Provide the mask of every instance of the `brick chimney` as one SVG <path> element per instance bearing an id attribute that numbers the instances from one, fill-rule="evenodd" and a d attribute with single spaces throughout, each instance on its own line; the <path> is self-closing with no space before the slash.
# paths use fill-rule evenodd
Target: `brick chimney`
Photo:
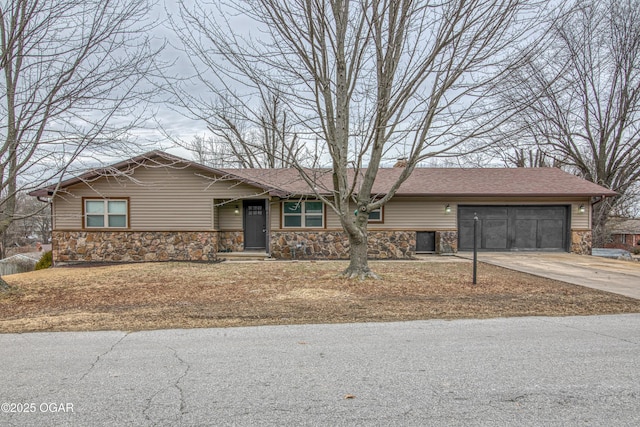
<path id="1" fill-rule="evenodd" d="M 393 167 L 396 168 L 403 168 L 407 166 L 407 158 L 405 157 L 399 157 Z"/>

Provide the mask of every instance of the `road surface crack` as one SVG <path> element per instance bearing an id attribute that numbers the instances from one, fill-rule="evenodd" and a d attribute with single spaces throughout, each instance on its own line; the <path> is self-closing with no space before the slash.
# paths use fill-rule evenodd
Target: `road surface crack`
<path id="1" fill-rule="evenodd" d="M 173 385 L 179 392 L 180 398 L 180 415 L 186 413 L 186 404 L 184 395 L 184 391 L 181 385 L 182 380 L 186 377 L 189 372 L 191 368 L 190 364 L 189 364 L 180 357 L 176 349 L 168 346 L 166 347 L 174 352 L 174 357 L 179 361 L 181 365 L 186 366 L 183 373 L 177 378 Z"/>
<path id="2" fill-rule="evenodd" d="M 167 421 L 155 422 L 152 419 L 152 414 L 150 414 L 151 408 L 156 397 L 171 388 L 174 388 L 178 391 L 180 404 L 179 407 L 179 414 L 177 415 L 178 421 L 184 414 L 188 412 L 185 397 L 185 393 L 181 383 L 190 371 L 191 367 L 187 362 L 180 357 L 177 350 L 167 345 L 166 348 L 170 349 L 173 353 L 174 358 L 178 361 L 180 365 L 185 367 L 183 371 L 177 376 L 173 382 L 152 394 L 146 401 L 146 404 L 143 412 L 145 419 L 153 425 L 165 425 Z"/>
<path id="3" fill-rule="evenodd" d="M 101 354 L 97 356 L 94 361 L 87 370 L 80 378 L 79 381 L 81 381 L 90 374 L 99 362 L 107 355 L 115 349 L 115 347 L 119 345 L 129 334 L 129 332 L 127 332 L 119 339 L 107 350 Z"/>

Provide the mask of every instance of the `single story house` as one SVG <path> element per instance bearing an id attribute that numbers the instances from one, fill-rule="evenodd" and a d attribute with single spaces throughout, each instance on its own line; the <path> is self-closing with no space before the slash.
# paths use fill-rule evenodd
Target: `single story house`
<path id="1" fill-rule="evenodd" d="M 610 219 L 608 225 L 611 237 L 611 242 L 606 245 L 606 247 L 613 248 L 624 249 L 632 252 L 635 249 L 640 249 L 640 219 L 615 217 Z"/>
<path id="2" fill-rule="evenodd" d="M 52 204 L 53 262 L 186 260 L 193 261 L 213 261 L 225 252 L 255 251 L 277 259 L 348 259 L 348 241 L 334 212 L 314 197 L 314 193 L 296 169 L 216 169 L 159 151 L 149 153 L 36 190 L 30 194 Z M 389 203 L 369 216 L 369 256 L 374 259 L 410 258 L 416 253 L 450 253 L 473 250 L 474 215 L 478 217 L 479 249 L 489 251 L 560 251 L 589 254 L 591 250 L 591 206 L 603 198 L 616 196 L 614 192 L 555 168 L 417 168 Z M 377 176 L 374 191 L 383 195 L 400 172 L 400 168 L 381 168 Z M 331 170 L 312 170 L 316 189 L 329 188 Z"/>

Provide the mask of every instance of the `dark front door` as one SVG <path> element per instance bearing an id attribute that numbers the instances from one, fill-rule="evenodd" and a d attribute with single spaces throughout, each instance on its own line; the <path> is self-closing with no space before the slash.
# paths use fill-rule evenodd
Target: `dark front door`
<path id="1" fill-rule="evenodd" d="M 568 210 L 566 206 L 460 206 L 458 211 L 459 235 L 459 250 L 473 250 L 473 240 L 474 214 L 478 214 L 478 248 L 487 251 L 497 251 L 504 250 L 508 251 L 529 250 L 548 251 L 567 250 L 569 238 L 569 224 Z"/>
<path id="2" fill-rule="evenodd" d="M 245 249 L 266 249 L 266 217 L 265 200 L 246 200 L 243 202 L 244 210 L 244 233 Z"/>

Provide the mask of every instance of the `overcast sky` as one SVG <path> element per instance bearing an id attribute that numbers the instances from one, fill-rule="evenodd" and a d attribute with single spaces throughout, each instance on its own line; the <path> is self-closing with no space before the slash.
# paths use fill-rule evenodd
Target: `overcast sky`
<path id="1" fill-rule="evenodd" d="M 189 156 L 188 152 L 177 147 L 164 133 L 168 133 L 174 138 L 189 141 L 196 135 L 206 135 L 206 124 L 190 119 L 177 111 L 161 97 L 154 106 L 155 114 L 155 121 L 150 122 L 147 129 L 140 129 L 135 132 L 142 140 L 151 141 L 160 149 L 166 150 L 178 155 Z M 159 24 L 156 28 L 154 36 L 159 40 L 166 40 L 167 44 L 161 56 L 160 61 L 173 64 L 169 71 L 171 75 L 176 75 L 185 78 L 191 75 L 193 71 L 189 62 L 182 51 L 176 48 L 180 46 L 180 41 L 171 29 L 168 20 L 170 14 L 175 14 L 178 9 L 178 0 L 160 0 L 155 8 L 153 19 L 156 19 Z M 163 129 L 157 129 L 160 125 Z"/>

